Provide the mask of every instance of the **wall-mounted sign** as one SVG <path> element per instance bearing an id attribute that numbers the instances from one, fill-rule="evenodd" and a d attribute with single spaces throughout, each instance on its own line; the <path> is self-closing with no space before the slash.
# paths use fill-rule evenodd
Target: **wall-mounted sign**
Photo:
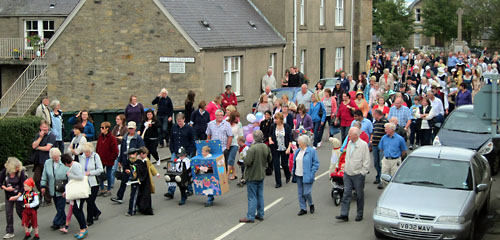
<path id="1" fill-rule="evenodd" d="M 160 57 L 159 61 L 162 62 L 174 62 L 181 63 L 193 63 L 195 62 L 195 58 L 193 57 Z"/>
<path id="2" fill-rule="evenodd" d="M 183 62 L 170 62 L 169 65 L 169 72 L 172 73 L 180 73 L 184 74 L 185 72 L 185 63 Z"/>

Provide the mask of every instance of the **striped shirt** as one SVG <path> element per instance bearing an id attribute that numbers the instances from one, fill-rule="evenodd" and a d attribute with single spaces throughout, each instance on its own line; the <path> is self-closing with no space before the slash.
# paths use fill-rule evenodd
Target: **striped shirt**
<path id="1" fill-rule="evenodd" d="M 372 144 L 372 146 L 378 146 L 379 143 L 381 138 L 386 134 L 384 125 L 389 122 L 388 121 L 388 120 L 384 118 L 383 118 L 378 121 L 375 121 L 373 125 Z"/>

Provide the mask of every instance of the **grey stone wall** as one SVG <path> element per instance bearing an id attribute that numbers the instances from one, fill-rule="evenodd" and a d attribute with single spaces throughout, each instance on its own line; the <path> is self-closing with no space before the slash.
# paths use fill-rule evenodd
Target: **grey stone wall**
<path id="1" fill-rule="evenodd" d="M 0 65 L 1 93 L 2 97 L 5 93 L 17 79 L 20 76 L 27 66 L 25 65 Z"/>

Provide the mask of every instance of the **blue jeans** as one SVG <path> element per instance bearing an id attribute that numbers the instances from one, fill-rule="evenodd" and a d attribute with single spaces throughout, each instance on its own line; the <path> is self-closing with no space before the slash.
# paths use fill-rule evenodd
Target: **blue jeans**
<path id="1" fill-rule="evenodd" d="M 113 166 L 104 166 L 105 168 L 106 175 L 108 184 L 107 187 L 107 191 L 111 191 L 111 187 L 112 185 L 110 184 L 113 178 L 114 178 L 113 171 Z M 100 190 L 104 190 L 104 182 L 99 182 L 99 188 Z"/>
<path id="2" fill-rule="evenodd" d="M 313 183 L 303 183 L 303 177 L 301 176 L 296 176 L 297 185 L 298 189 L 298 198 L 301 211 L 302 210 L 307 210 L 307 208 L 306 201 L 309 205 L 309 206 L 313 205 L 312 196 L 311 191 L 312 193 L 312 187 Z"/>
<path id="3" fill-rule="evenodd" d="M 66 201 L 64 197 L 60 196 L 56 197 L 55 195 L 53 198 L 54 205 L 56 209 L 56 215 L 53 220 L 53 225 L 61 226 L 65 225 L 66 218 L 65 209 Z"/>
<path id="4" fill-rule="evenodd" d="M 379 146 L 372 146 L 372 152 L 373 156 L 374 166 L 377 172 L 376 179 L 377 182 L 380 182 L 381 168 L 382 153 L 378 147 Z"/>
<path id="5" fill-rule="evenodd" d="M 167 141 L 168 141 L 168 120 L 169 116 L 157 116 L 159 123 L 160 121 L 161 126 L 162 127 L 158 128 L 159 141 L 160 145 L 163 145 L 163 139 Z"/>
<path id="6" fill-rule="evenodd" d="M 321 141 L 322 137 L 322 131 L 323 129 L 321 125 L 321 121 L 320 121 L 312 123 L 314 124 L 314 138 L 313 145 L 315 148 L 320 141 Z M 323 126 L 324 128 L 324 125 Z"/>
<path id="7" fill-rule="evenodd" d="M 263 185 L 263 180 L 259 181 L 250 181 L 246 182 L 247 187 L 248 209 L 247 216 L 245 217 L 249 220 L 255 220 L 255 216 L 257 211 L 257 216 L 263 218 L 264 214 L 264 208 Z"/>
<path id="8" fill-rule="evenodd" d="M 207 195 L 207 203 L 213 203 L 214 201 L 214 195 Z"/>
<path id="9" fill-rule="evenodd" d="M 348 216 L 351 201 L 352 197 L 352 191 L 353 187 L 356 191 L 357 203 L 357 216 L 363 217 L 364 201 L 364 188 L 365 176 L 360 174 L 352 176 L 347 175 L 349 174 L 344 173 L 343 182 L 344 180 L 344 192 L 342 200 L 341 212 L 341 216 Z"/>
<path id="10" fill-rule="evenodd" d="M 109 184 L 112 188 L 114 185 L 114 183 L 116 179 L 114 176 L 114 174 L 118 168 L 118 159 L 116 159 L 112 168 L 112 169 L 111 173 L 112 177 L 110 182 L 108 182 L 108 186 Z"/>
<path id="11" fill-rule="evenodd" d="M 234 166 L 236 157 L 236 155 L 238 152 L 239 147 L 237 146 L 231 146 L 229 150 L 228 162 L 228 166 Z"/>

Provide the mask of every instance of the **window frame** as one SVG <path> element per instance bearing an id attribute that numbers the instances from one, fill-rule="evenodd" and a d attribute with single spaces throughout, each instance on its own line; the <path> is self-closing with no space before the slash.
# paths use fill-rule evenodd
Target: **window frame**
<path id="1" fill-rule="evenodd" d="M 335 51 L 335 70 L 342 69 L 342 71 L 346 70 L 343 68 L 344 62 L 344 57 L 345 47 L 337 47 Z"/>
<path id="2" fill-rule="evenodd" d="M 233 90 L 237 96 L 241 96 L 241 63 L 243 56 L 239 55 L 241 56 L 224 56 L 223 61 L 223 69 L 224 81 L 223 92 L 226 85 L 231 85 Z M 232 84 L 232 77 L 234 73 L 236 76 L 236 84 Z M 236 59 L 238 59 L 237 64 L 236 63 L 235 65 Z M 237 65 L 236 68 L 233 67 Z"/>
<path id="3" fill-rule="evenodd" d="M 417 23 L 421 23 L 421 10 L 420 8 L 416 8 L 415 11 L 415 22 Z"/>
<path id="4" fill-rule="evenodd" d="M 306 0 L 300 0 L 300 9 L 299 7 L 300 14 L 299 12 L 300 18 L 300 26 L 306 26 Z"/>
<path id="5" fill-rule="evenodd" d="M 414 48 L 420 48 L 421 46 L 421 34 L 419 33 L 415 33 L 414 36 L 414 40 L 413 38 L 414 42 Z M 418 38 L 418 42 L 417 40 Z"/>
<path id="6" fill-rule="evenodd" d="M 341 27 L 345 26 L 345 20 L 344 22 L 345 14 L 345 5 L 344 1 L 346 0 L 338 0 L 336 1 L 335 14 L 335 26 L 337 27 Z"/>
<path id="7" fill-rule="evenodd" d="M 304 75 L 305 73 L 306 61 L 307 55 L 307 51 L 306 49 L 302 49 L 300 52 L 300 60 L 299 64 L 300 70 Z"/>
<path id="8" fill-rule="evenodd" d="M 29 45 L 27 40 L 28 36 L 32 36 L 30 35 L 32 34 L 28 35 L 28 32 L 37 32 L 37 34 L 40 38 L 40 40 L 42 43 L 46 42 L 45 32 L 52 32 L 52 37 L 55 33 L 55 20 L 49 19 L 25 19 L 23 20 L 24 24 L 24 35 L 25 49 L 34 49 L 32 48 L 34 47 Z M 37 27 L 33 30 L 33 23 L 36 22 Z M 28 29 L 28 22 L 31 22 L 31 29 Z M 44 28 L 44 23 L 47 22 L 47 29 Z"/>
<path id="9" fill-rule="evenodd" d="M 319 23 L 320 27 L 324 27 L 326 23 L 326 19 L 325 2 L 327 0 L 320 0 L 320 6 Z"/>

